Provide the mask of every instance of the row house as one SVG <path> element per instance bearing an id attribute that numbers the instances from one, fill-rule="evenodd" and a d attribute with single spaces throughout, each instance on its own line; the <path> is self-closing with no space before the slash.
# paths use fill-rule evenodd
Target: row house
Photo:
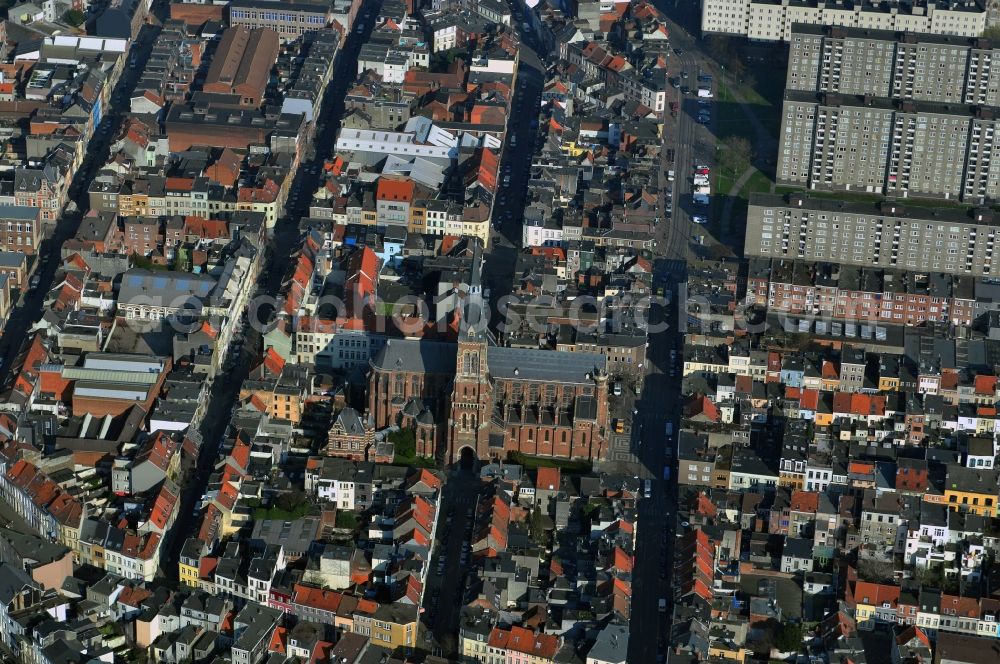
<path id="1" fill-rule="evenodd" d="M 786 260 L 757 259 L 751 262 L 747 285 L 747 303 L 766 305 L 771 312 L 817 315 L 848 320 L 864 320 L 899 325 L 919 325 L 929 321 L 950 322 L 953 318 L 968 326 L 977 313 L 974 278 L 940 273 L 906 272 L 821 263 L 809 263 Z"/>
<path id="2" fill-rule="evenodd" d="M 38 250 L 42 237 L 42 211 L 40 207 L 30 206 L 0 205 L 0 250 L 20 254 L 32 255 Z"/>
<path id="3" fill-rule="evenodd" d="M 67 184 L 67 169 L 51 161 L 41 168 L 21 168 L 15 169 L 14 183 L 14 205 L 24 207 L 39 208 L 41 221 L 56 221 L 61 211 L 66 198 Z"/>
<path id="4" fill-rule="evenodd" d="M 230 190 L 202 176 L 192 178 L 168 177 L 158 175 L 127 177 L 119 176 L 107 171 L 92 181 L 88 190 L 93 210 L 100 212 L 110 212 L 126 217 L 198 216 L 204 218 L 214 217 L 221 213 L 237 211 L 237 198 Z"/>
<path id="5" fill-rule="evenodd" d="M 874 424 L 880 421 L 886 417 L 886 397 L 881 395 L 870 395 L 838 391 L 833 394 L 832 403 L 832 414 L 835 421 L 840 421 L 844 420 L 861 423 Z"/>
<path id="6" fill-rule="evenodd" d="M 873 583 L 857 580 L 848 582 L 845 597 L 847 605 L 853 610 L 858 626 L 863 629 L 871 629 L 878 623 L 887 624 L 914 625 L 924 630 L 933 637 L 940 631 L 987 637 L 996 637 L 1000 628 L 1000 601 L 989 597 L 980 598 L 949 594 L 930 588 L 901 588 L 893 584 Z"/>
<path id="7" fill-rule="evenodd" d="M 873 489 L 866 489 L 863 495 L 861 506 L 861 516 L 858 526 L 858 534 L 859 544 L 878 553 L 888 550 L 896 553 L 901 552 L 906 548 L 907 536 L 907 525 L 900 515 L 901 503 L 899 496 L 893 492 L 878 495 Z"/>
<path id="8" fill-rule="evenodd" d="M 85 515 L 85 506 L 67 492 L 38 468 L 25 460 L 20 460 L 0 475 L 0 497 L 36 532 L 44 538 L 61 543 L 76 551 L 79 539 L 81 524 Z"/>

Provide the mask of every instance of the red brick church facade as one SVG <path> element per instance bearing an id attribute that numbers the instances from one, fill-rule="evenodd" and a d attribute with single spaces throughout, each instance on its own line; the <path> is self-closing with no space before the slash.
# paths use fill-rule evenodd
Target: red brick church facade
<path id="1" fill-rule="evenodd" d="M 608 384 L 605 357 L 597 354 L 517 349 L 491 346 L 484 334 L 464 334 L 458 343 L 405 340 L 391 340 L 373 361 L 369 382 L 369 412 L 376 428 L 397 425 L 416 429 L 418 454 L 457 462 L 464 448 L 470 448 L 480 460 L 503 458 L 513 450 L 531 455 L 597 460 L 605 458 L 609 431 Z"/>

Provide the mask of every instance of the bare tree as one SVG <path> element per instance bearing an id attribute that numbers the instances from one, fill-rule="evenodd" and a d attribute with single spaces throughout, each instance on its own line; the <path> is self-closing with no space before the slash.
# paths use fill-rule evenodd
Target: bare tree
<path id="1" fill-rule="evenodd" d="M 749 140 L 741 136 L 729 136 L 723 140 L 720 147 L 719 166 L 723 171 L 727 171 L 736 177 L 751 166 L 754 155 L 752 146 Z"/>

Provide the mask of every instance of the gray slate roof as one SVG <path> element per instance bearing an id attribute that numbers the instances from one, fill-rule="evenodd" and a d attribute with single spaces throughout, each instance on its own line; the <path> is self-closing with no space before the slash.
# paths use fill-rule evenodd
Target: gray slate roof
<path id="1" fill-rule="evenodd" d="M 595 369 L 606 370 L 607 360 L 603 354 L 585 353 L 502 347 L 490 347 L 487 360 L 490 373 L 493 377 L 510 379 L 516 376 L 521 380 L 550 381 L 569 383 L 586 383 L 591 382 Z"/>
<path id="2" fill-rule="evenodd" d="M 353 407 L 346 407 L 340 411 L 337 417 L 337 421 L 341 424 L 346 435 L 357 436 L 362 436 L 366 432 L 358 412 Z"/>
<path id="3" fill-rule="evenodd" d="M 404 339 L 390 339 L 373 359 L 373 364 L 376 368 L 387 370 L 423 372 L 443 374 L 455 374 L 457 346 L 453 343 Z"/>

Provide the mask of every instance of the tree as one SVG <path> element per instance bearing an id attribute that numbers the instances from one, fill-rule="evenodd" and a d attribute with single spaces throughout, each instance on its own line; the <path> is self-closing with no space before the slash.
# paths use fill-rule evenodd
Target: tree
<path id="1" fill-rule="evenodd" d="M 874 583 L 890 582 L 894 579 L 896 568 L 892 561 L 877 560 L 871 559 L 863 559 L 858 562 L 857 571 L 858 575 L 864 580 Z"/>
<path id="2" fill-rule="evenodd" d="M 352 511 L 344 510 L 338 510 L 336 516 L 336 527 L 339 528 L 354 530 L 358 527 L 358 518 Z"/>
<path id="3" fill-rule="evenodd" d="M 782 624 L 780 629 L 775 636 L 774 645 L 780 652 L 784 652 L 797 651 L 801 647 L 803 638 L 803 629 L 801 624 L 797 623 L 789 623 L 787 622 Z"/>
<path id="4" fill-rule="evenodd" d="M 63 15 L 63 20 L 69 25 L 73 27 L 77 27 L 84 23 L 85 15 L 80 10 L 74 9 L 68 9 Z"/>
<path id="5" fill-rule="evenodd" d="M 751 166 L 754 155 L 752 146 L 749 140 L 741 136 L 729 136 L 724 139 L 720 147 L 719 163 L 720 169 L 731 173 L 735 177 Z"/>
<path id="6" fill-rule="evenodd" d="M 309 502 L 308 496 L 300 491 L 291 491 L 279 495 L 275 501 L 275 506 L 284 511 L 292 513 L 298 510 Z"/>
<path id="7" fill-rule="evenodd" d="M 390 433 L 387 438 L 389 442 L 393 443 L 396 457 L 410 459 L 416 457 L 416 438 L 414 429 L 403 429 Z"/>
<path id="8" fill-rule="evenodd" d="M 541 508 L 536 506 L 531 514 L 529 524 L 531 535 L 536 544 L 543 547 L 546 543 L 546 535 L 544 529 Z"/>
<path id="9" fill-rule="evenodd" d="M 994 40 L 1000 42 L 1000 25 L 995 25 L 988 27 L 981 33 L 980 37 L 984 39 Z"/>

